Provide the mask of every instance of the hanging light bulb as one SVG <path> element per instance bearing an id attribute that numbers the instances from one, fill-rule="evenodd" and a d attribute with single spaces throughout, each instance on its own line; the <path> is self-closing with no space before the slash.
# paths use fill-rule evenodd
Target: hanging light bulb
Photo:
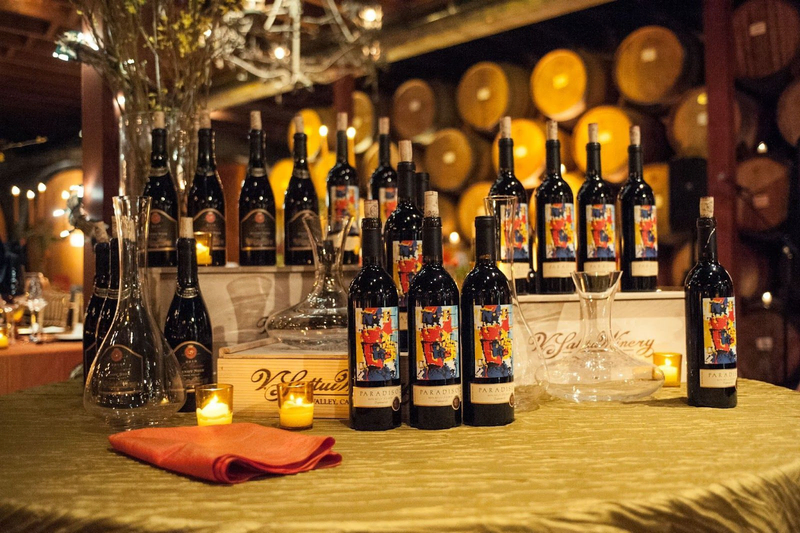
<path id="1" fill-rule="evenodd" d="M 21 191 L 19 187 L 17 186 L 12 186 L 11 190 L 11 194 L 15 197 L 18 197 L 21 193 Z"/>
<path id="2" fill-rule="evenodd" d="M 45 192 L 47 188 L 45 184 L 41 182 L 37 184 L 37 189 L 40 193 L 44 193 Z"/>

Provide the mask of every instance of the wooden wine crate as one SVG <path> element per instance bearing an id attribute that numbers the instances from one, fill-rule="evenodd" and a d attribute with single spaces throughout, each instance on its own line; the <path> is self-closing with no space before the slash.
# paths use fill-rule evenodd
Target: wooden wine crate
<path id="1" fill-rule="evenodd" d="M 314 383 L 315 418 L 349 418 L 349 394 L 348 358 L 346 353 L 324 352 L 295 349 L 269 339 L 265 339 L 220 349 L 217 364 L 217 382 L 234 384 L 234 413 L 274 416 L 278 415 L 277 394 L 277 383 L 301 381 L 310 381 Z"/>

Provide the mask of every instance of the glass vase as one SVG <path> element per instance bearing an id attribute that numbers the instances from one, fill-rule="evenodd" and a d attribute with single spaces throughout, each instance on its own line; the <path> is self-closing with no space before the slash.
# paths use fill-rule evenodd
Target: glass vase
<path id="1" fill-rule="evenodd" d="M 496 218 L 496 240 L 498 251 L 497 256 L 509 258 L 507 262 L 499 262 L 499 266 L 509 280 L 513 301 L 514 318 L 512 323 L 514 355 L 513 359 L 515 406 L 518 411 L 528 411 L 537 409 L 541 401 L 546 398 L 548 379 L 547 365 L 538 341 L 522 311 L 513 277 L 514 249 L 513 231 L 517 209 L 517 197 L 510 195 L 493 195 L 484 199 L 485 207 L 488 213 Z M 503 254 L 499 253 L 503 247 Z"/>
<path id="2" fill-rule="evenodd" d="M 120 191 L 121 195 L 141 195 L 150 172 L 152 112 L 132 112 L 122 114 L 119 120 Z M 181 201 L 181 206 L 185 206 L 185 195 L 192 183 L 197 154 L 196 127 L 194 117 L 173 111 L 165 113 L 165 125 L 167 132 L 167 142 L 170 171 Z"/>
<path id="3" fill-rule="evenodd" d="M 548 363 L 549 383 L 548 392 L 553 396 L 576 402 L 625 401 L 647 397 L 660 389 L 664 381 L 664 374 L 658 367 L 649 362 L 632 357 L 618 347 L 611 329 L 611 314 L 614 297 L 619 285 L 621 271 L 605 273 L 572 272 L 572 276 L 580 301 L 581 325 L 581 344 L 571 355 Z"/>
<path id="4" fill-rule="evenodd" d="M 301 302 L 270 317 L 266 325 L 268 335 L 291 347 L 302 348 L 312 348 L 316 350 L 343 352 L 347 352 L 347 290 L 342 281 L 342 261 L 345 239 L 352 220 L 347 213 L 335 225 L 329 225 L 324 219 L 316 215 L 308 215 L 303 220 L 312 244 L 315 268 L 315 280 L 311 291 Z"/>
<path id="5" fill-rule="evenodd" d="M 126 429 L 158 424 L 177 412 L 184 405 L 185 393 L 178 361 L 155 320 L 146 297 L 146 249 L 150 204 L 150 198 L 122 196 L 114 198 L 120 259 L 120 284 L 118 306 L 108 333 L 98 348 L 96 358 L 89 371 L 84 392 L 84 405 L 88 412 L 101 418 L 114 427 Z"/>

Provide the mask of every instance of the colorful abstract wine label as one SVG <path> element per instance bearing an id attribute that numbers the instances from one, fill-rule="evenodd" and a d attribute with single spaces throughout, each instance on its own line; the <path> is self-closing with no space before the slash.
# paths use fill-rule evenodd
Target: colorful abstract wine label
<path id="1" fill-rule="evenodd" d="M 655 205 L 639 205 L 634 207 L 634 228 L 635 250 L 635 258 L 640 259 L 657 260 L 658 256 L 657 231 L 657 214 Z"/>
<path id="2" fill-rule="evenodd" d="M 415 310 L 415 351 L 416 355 L 415 368 L 417 380 L 426 381 L 460 378 L 459 340 L 459 321 L 457 304 L 448 306 L 418 306 Z"/>
<path id="3" fill-rule="evenodd" d="M 587 259 L 593 260 L 610 261 L 616 261 L 615 241 L 616 237 L 615 230 L 615 208 L 613 204 L 594 204 L 585 206 L 586 223 Z"/>
<path id="4" fill-rule="evenodd" d="M 545 225 L 544 229 L 546 242 L 545 259 L 575 259 L 574 214 L 574 203 L 547 203 L 545 206 L 545 211 L 544 215 Z"/>
<path id="5" fill-rule="evenodd" d="M 475 378 L 504 378 L 513 377 L 512 323 L 512 304 L 497 304 L 495 305 L 474 305 L 473 309 L 474 317 L 474 336 Z"/>
<path id="6" fill-rule="evenodd" d="M 181 374 L 185 388 L 192 391 L 196 386 L 211 383 L 213 380 L 213 359 L 212 352 L 205 346 L 194 341 L 187 341 L 180 344 L 174 348 L 174 352 L 181 368 Z"/>
<path id="7" fill-rule="evenodd" d="M 392 275 L 399 292 L 401 308 L 406 306 L 406 298 L 415 275 L 419 272 L 422 267 L 422 239 L 418 240 L 396 240 L 392 242 L 394 262 L 392 266 Z"/>
<path id="8" fill-rule="evenodd" d="M 226 249 L 226 244 L 225 217 L 219 210 L 211 208 L 206 208 L 197 213 L 194 217 L 193 222 L 193 231 L 210 233 L 212 236 L 211 250 L 217 251 Z"/>
<path id="9" fill-rule="evenodd" d="M 163 210 L 157 209 L 152 209 L 150 215 L 150 220 L 148 238 L 148 251 L 174 251 L 176 248 L 176 242 L 178 233 L 177 228 L 177 221 Z"/>
<path id="10" fill-rule="evenodd" d="M 275 229 L 275 218 L 270 212 L 264 209 L 253 209 L 240 221 L 240 242 L 241 250 L 246 251 L 254 251 L 275 250 L 276 246 Z"/>
<path id="11" fill-rule="evenodd" d="M 717 388 L 724 388 L 736 386 L 737 371 L 735 366 L 737 361 L 737 343 L 735 313 L 735 303 L 733 297 L 717 297 L 713 298 L 703 298 L 702 302 L 703 322 L 703 365 L 720 365 L 733 366 L 733 368 L 715 369 L 700 368 L 700 387 Z"/>
<path id="12" fill-rule="evenodd" d="M 369 308 L 356 308 L 355 324 L 356 332 L 356 381 L 367 382 L 384 382 L 399 379 L 398 319 L 398 307 L 371 307 Z"/>
<path id="13" fill-rule="evenodd" d="M 396 187 L 379 187 L 379 201 L 381 224 L 385 223 L 391 213 L 396 209 L 398 202 L 398 191 Z"/>
<path id="14" fill-rule="evenodd" d="M 359 225 L 357 220 L 359 199 L 359 191 L 358 186 L 346 185 L 336 185 L 329 188 L 330 213 L 331 220 L 338 223 L 344 219 L 345 215 L 349 215 L 352 221 L 349 229 L 348 237 L 345 242 L 345 251 L 354 251 L 358 246 L 358 240 L 350 237 L 359 235 Z"/>

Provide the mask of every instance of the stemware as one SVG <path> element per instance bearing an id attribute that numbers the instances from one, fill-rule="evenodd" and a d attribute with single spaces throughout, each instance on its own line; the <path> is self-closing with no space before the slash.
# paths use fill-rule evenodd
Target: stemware
<path id="1" fill-rule="evenodd" d="M 34 343 L 40 343 L 44 340 L 43 335 L 42 310 L 47 306 L 47 302 L 44 297 L 44 278 L 43 273 L 33 272 L 26 274 L 25 280 L 26 300 L 26 305 L 31 314 L 31 332 L 28 340 Z"/>

